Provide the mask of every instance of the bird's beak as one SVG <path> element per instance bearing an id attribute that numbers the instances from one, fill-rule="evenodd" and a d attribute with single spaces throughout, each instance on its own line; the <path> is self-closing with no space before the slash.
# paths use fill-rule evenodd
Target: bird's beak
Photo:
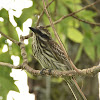
<path id="1" fill-rule="evenodd" d="M 30 29 L 35 33 L 39 32 L 38 31 L 38 29 L 30 27 L 28 28 Z"/>

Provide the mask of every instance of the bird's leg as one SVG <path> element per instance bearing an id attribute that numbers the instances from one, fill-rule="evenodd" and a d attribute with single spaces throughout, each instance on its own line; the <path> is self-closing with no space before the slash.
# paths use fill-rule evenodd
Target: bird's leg
<path id="1" fill-rule="evenodd" d="M 50 76 L 53 69 L 49 69 L 48 71 Z"/>

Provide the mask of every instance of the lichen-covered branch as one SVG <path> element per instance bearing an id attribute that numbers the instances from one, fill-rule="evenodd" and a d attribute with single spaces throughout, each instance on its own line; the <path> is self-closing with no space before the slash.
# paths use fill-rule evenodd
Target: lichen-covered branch
<path id="1" fill-rule="evenodd" d="M 86 77 L 87 76 L 91 77 L 95 76 L 99 71 L 100 73 L 100 65 L 96 66 L 94 66 L 90 68 L 80 70 L 81 69 L 77 69 L 80 71 L 79 72 L 78 74 L 75 70 L 63 71 L 57 70 L 53 70 L 50 72 L 49 73 L 49 69 L 47 69 L 43 71 L 43 75 L 48 75 L 56 77 L 67 77 L 78 76 L 78 75 Z M 19 66 L 15 66 L 11 64 L 3 62 L 0 62 L 1 67 L 2 66 L 5 66 L 16 69 L 23 69 L 32 74 L 33 75 L 37 75 L 37 76 L 41 75 L 40 72 L 42 70 L 36 70 L 32 68 L 26 64 L 23 66 L 24 65 Z"/>

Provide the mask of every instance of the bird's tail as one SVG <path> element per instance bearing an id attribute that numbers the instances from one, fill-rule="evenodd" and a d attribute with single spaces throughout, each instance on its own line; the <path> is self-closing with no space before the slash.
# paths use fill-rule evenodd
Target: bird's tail
<path id="1" fill-rule="evenodd" d="M 84 94 L 81 90 L 76 81 L 77 80 L 72 79 L 70 80 L 66 79 L 68 80 L 64 79 L 67 83 L 67 84 L 71 91 L 74 96 L 75 100 L 87 100 Z"/>

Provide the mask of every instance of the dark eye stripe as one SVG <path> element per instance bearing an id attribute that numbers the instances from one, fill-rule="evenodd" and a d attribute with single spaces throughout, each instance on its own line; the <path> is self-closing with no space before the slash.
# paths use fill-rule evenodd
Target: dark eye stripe
<path id="1" fill-rule="evenodd" d="M 46 39 L 50 39 L 49 38 L 47 35 L 43 34 L 42 37 Z"/>
<path id="2" fill-rule="evenodd" d="M 38 34 L 43 38 L 48 39 L 49 39 L 49 35 L 48 37 L 45 33 L 44 35 L 39 29 L 37 33 Z"/>

